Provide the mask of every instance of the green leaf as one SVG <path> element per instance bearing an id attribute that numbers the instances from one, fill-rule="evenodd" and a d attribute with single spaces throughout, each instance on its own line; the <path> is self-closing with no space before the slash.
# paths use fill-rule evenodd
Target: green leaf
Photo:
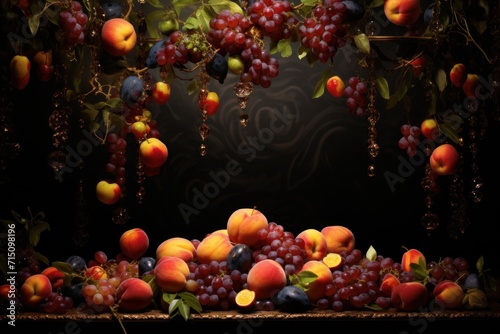
<path id="1" fill-rule="evenodd" d="M 381 6 L 385 3 L 385 0 L 375 0 L 367 7 L 370 8 L 375 8 Z"/>
<path id="2" fill-rule="evenodd" d="M 468 309 L 483 309 L 487 307 L 487 298 L 486 294 L 482 290 L 475 288 L 471 289 L 468 289 L 462 303 L 465 308 Z"/>
<path id="3" fill-rule="evenodd" d="M 419 264 L 413 263 L 410 264 L 411 271 L 412 271 L 414 275 L 414 279 L 417 281 L 421 281 L 425 280 L 428 276 L 428 274 L 426 269 L 423 265 L 422 267 L 422 263 Z"/>
<path id="4" fill-rule="evenodd" d="M 301 3 L 305 5 L 306 6 L 314 7 L 317 3 L 317 1 L 315 0 L 301 0 Z"/>
<path id="5" fill-rule="evenodd" d="M 171 315 L 174 314 L 178 307 L 181 302 L 181 300 L 179 299 L 173 299 L 169 304 L 168 312 L 170 316 Z"/>
<path id="6" fill-rule="evenodd" d="M 156 8 L 164 8 L 164 7 L 160 0 L 147 0 L 147 3 Z"/>
<path id="7" fill-rule="evenodd" d="M 386 105 L 386 109 L 391 109 L 396 106 L 399 102 L 406 94 L 408 90 L 408 84 L 401 84 L 397 89 L 389 98 Z"/>
<path id="8" fill-rule="evenodd" d="M 298 48 L 297 53 L 299 60 L 300 60 L 307 56 L 310 50 L 310 49 L 305 47 L 301 45 Z"/>
<path id="9" fill-rule="evenodd" d="M 53 263 L 52 261 L 52 266 L 53 266 L 62 272 L 66 274 L 70 274 L 73 273 L 73 268 L 69 263 L 60 261 L 54 261 Z"/>
<path id="10" fill-rule="evenodd" d="M 152 11 L 147 14 L 145 18 L 145 20 L 149 37 L 154 39 L 158 39 L 162 36 L 158 28 L 158 22 L 163 19 L 166 15 L 166 12 L 163 10 L 155 10 L 157 11 Z"/>
<path id="11" fill-rule="evenodd" d="M 441 123 L 439 128 L 442 133 L 451 140 L 456 143 L 459 143 L 460 140 L 458 134 L 457 122 L 455 121 L 449 121 L 447 122 Z M 463 121 L 458 115 L 454 115 L 457 117 L 463 122 Z"/>
<path id="12" fill-rule="evenodd" d="M 34 255 L 35 259 L 36 259 L 41 262 L 48 266 L 49 265 L 49 261 L 47 257 L 38 252 L 35 252 Z"/>
<path id="13" fill-rule="evenodd" d="M 186 21 L 183 27 L 184 29 L 189 30 L 197 30 L 200 25 L 200 24 L 199 20 L 193 17 L 189 17 Z"/>
<path id="14" fill-rule="evenodd" d="M 43 231 L 48 230 L 50 230 L 50 227 L 48 223 L 44 222 L 39 222 L 39 223 L 33 226 L 29 229 L 29 239 L 30 245 L 35 246 L 37 246 L 40 240 L 40 235 Z"/>
<path id="15" fill-rule="evenodd" d="M 318 276 L 314 272 L 306 270 L 299 272 L 297 275 L 300 282 L 308 284 L 315 281 L 316 280 Z"/>
<path id="16" fill-rule="evenodd" d="M 316 84 L 313 94 L 312 99 L 321 97 L 324 93 L 325 87 L 327 81 L 330 76 L 330 71 L 328 70 L 324 70 L 322 73 L 321 77 Z"/>
<path id="17" fill-rule="evenodd" d="M 366 34 L 362 33 L 360 34 L 359 34 L 354 37 L 354 41 L 357 48 L 360 51 L 364 54 L 369 54 L 370 52 L 370 43 L 368 38 Z"/>
<path id="18" fill-rule="evenodd" d="M 497 291 L 497 287 L 496 280 L 493 276 L 486 274 L 485 277 L 486 282 L 486 286 L 490 288 L 491 290 L 496 292 Z"/>
<path id="19" fill-rule="evenodd" d="M 200 303 L 199 302 L 199 301 L 193 293 L 187 292 L 181 292 L 177 295 L 183 300 L 183 302 L 198 313 L 202 313 L 202 308 Z"/>
<path id="20" fill-rule="evenodd" d="M 476 269 L 477 269 L 479 273 L 482 273 L 483 272 L 484 264 L 484 257 L 482 256 L 480 256 L 476 263 Z"/>
<path id="21" fill-rule="evenodd" d="M 383 98 L 387 100 L 390 96 L 389 89 L 388 81 L 383 77 L 377 77 L 376 80 L 376 88 L 379 93 L 382 97 Z"/>
<path id="22" fill-rule="evenodd" d="M 197 91 L 199 88 L 199 82 L 196 80 L 191 80 L 187 87 L 188 89 L 188 94 L 190 95 Z"/>
<path id="23" fill-rule="evenodd" d="M 440 92 L 444 91 L 447 85 L 447 77 L 446 73 L 443 69 L 439 69 L 436 73 L 435 77 L 435 81 Z"/>
<path id="24" fill-rule="evenodd" d="M 170 304 L 172 301 L 176 299 L 177 295 L 178 294 L 173 293 L 169 293 L 165 292 L 162 295 L 162 299 L 166 302 Z"/>
<path id="25" fill-rule="evenodd" d="M 206 6 L 202 6 L 197 9 L 195 13 L 197 19 L 199 23 L 200 28 L 205 32 L 208 32 L 210 27 L 210 22 L 211 18 L 215 16 L 214 11 L 209 8 Z"/>
<path id="26" fill-rule="evenodd" d="M 377 253 L 375 249 L 371 244 L 369 248 L 367 251 L 365 256 L 368 260 L 373 261 L 375 261 L 377 257 Z"/>
<path id="27" fill-rule="evenodd" d="M 277 45 L 278 50 L 280 53 L 281 57 L 286 58 L 286 57 L 290 57 L 292 54 L 291 39 L 283 39 L 279 41 Z"/>
<path id="28" fill-rule="evenodd" d="M 186 322 L 190 317 L 190 312 L 191 308 L 185 302 L 181 300 L 178 304 L 179 304 L 178 311 L 179 309 L 179 312 Z"/>
<path id="29" fill-rule="evenodd" d="M 35 36 L 38 30 L 40 23 L 40 19 L 41 13 L 36 13 L 29 17 L 28 18 L 28 24 L 32 35 Z"/>

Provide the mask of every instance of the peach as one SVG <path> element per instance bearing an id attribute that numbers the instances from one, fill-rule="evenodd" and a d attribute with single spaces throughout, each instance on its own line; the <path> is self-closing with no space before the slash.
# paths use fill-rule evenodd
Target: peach
<path id="1" fill-rule="evenodd" d="M 95 265 L 85 269 L 85 276 L 94 280 L 104 279 L 108 278 L 108 275 L 105 269 L 99 265 Z"/>
<path id="2" fill-rule="evenodd" d="M 384 13 L 387 19 L 392 23 L 399 26 L 409 26 L 415 23 L 420 17 L 423 11 L 422 10 L 420 0 L 386 0 L 384 3 Z"/>
<path id="3" fill-rule="evenodd" d="M 190 273 L 189 267 L 185 261 L 180 258 L 171 256 L 165 256 L 160 259 L 157 263 L 153 271 L 153 274 L 155 277 L 156 282 L 163 292 L 175 293 L 180 291 L 184 289 L 188 278 Z"/>
<path id="4" fill-rule="evenodd" d="M 322 260 L 326 256 L 328 252 L 328 248 L 326 238 L 319 230 L 312 228 L 302 231 L 296 236 L 304 241 L 305 257 L 305 261 L 314 260 Z"/>
<path id="5" fill-rule="evenodd" d="M 426 265 L 426 259 L 424 255 L 419 250 L 415 249 L 409 249 L 403 253 L 401 263 L 401 269 L 408 272 L 411 271 L 411 264 L 413 263 L 419 265 L 421 260 L 423 261 L 423 266 L 425 269 Z"/>
<path id="6" fill-rule="evenodd" d="M 215 233 L 207 235 L 203 238 L 196 249 L 197 257 L 197 262 L 207 264 L 213 260 L 220 262 L 222 261 L 226 261 L 229 253 L 233 246 L 229 237 L 221 233 Z"/>
<path id="7" fill-rule="evenodd" d="M 339 225 L 333 225 L 324 227 L 320 232 L 324 235 L 327 245 L 327 249 L 329 253 L 340 253 L 344 251 L 350 253 L 354 249 L 355 245 L 355 239 L 354 235 L 352 231 L 346 227 Z"/>
<path id="8" fill-rule="evenodd" d="M 309 271 L 317 275 L 317 279 L 307 285 L 307 289 L 305 292 L 309 299 L 311 303 L 316 303 L 319 299 L 324 298 L 325 294 L 325 289 L 327 285 L 333 283 L 333 277 L 332 273 L 330 269 L 326 264 L 321 261 L 315 260 L 312 260 L 305 262 L 299 272 Z"/>
<path id="9" fill-rule="evenodd" d="M 412 72 L 414 77 L 419 78 L 423 72 L 425 68 L 426 63 L 426 59 L 422 56 L 421 56 L 414 59 L 410 62 Z"/>
<path id="10" fill-rule="evenodd" d="M 430 166 L 435 174 L 440 175 L 451 175 L 457 172 L 459 168 L 461 160 L 460 155 L 455 146 L 445 143 L 438 146 L 433 150 L 429 159 Z"/>
<path id="11" fill-rule="evenodd" d="M 117 183 L 113 182 L 109 182 L 106 180 L 101 180 L 96 187 L 96 196 L 98 200 L 104 204 L 111 205 L 115 203 L 120 199 L 121 195 L 121 187 Z"/>
<path id="12" fill-rule="evenodd" d="M 426 287 L 422 283 L 414 281 L 409 282 L 403 282 L 398 285 L 394 286 L 391 296 L 391 300 L 395 308 L 399 310 L 406 311 L 417 311 L 419 308 L 424 307 L 428 300 L 429 295 Z"/>
<path id="13" fill-rule="evenodd" d="M 439 134 L 439 127 L 437 122 L 435 118 L 431 117 L 423 120 L 420 126 L 421 134 L 426 138 L 432 140 L 436 140 Z"/>
<path id="14" fill-rule="evenodd" d="M 213 92 L 208 92 L 207 96 L 205 100 L 200 102 L 199 106 L 202 111 L 205 110 L 208 116 L 214 115 L 217 111 L 219 107 L 220 103 L 219 97 L 217 93 L 212 91 Z"/>
<path id="15" fill-rule="evenodd" d="M 40 273 L 48 277 L 51 282 L 53 290 L 57 289 L 62 287 L 64 283 L 65 273 L 61 271 L 55 267 L 51 266 L 50 266 L 46 268 Z"/>
<path id="16" fill-rule="evenodd" d="M 33 56 L 33 62 L 38 65 L 51 65 L 52 63 L 52 50 L 46 50 L 48 51 L 40 50 Z"/>
<path id="17" fill-rule="evenodd" d="M 141 142 L 139 149 L 139 154 L 140 158 L 145 165 L 152 168 L 159 167 L 164 164 L 168 157 L 168 150 L 166 146 L 160 139 L 156 138 L 148 138 Z"/>
<path id="18" fill-rule="evenodd" d="M 15 55 L 11 60 L 10 64 L 11 78 L 12 83 L 14 87 L 18 90 L 22 90 L 28 85 L 30 78 L 31 65 L 30 61 L 26 56 L 20 55 Z"/>
<path id="19" fill-rule="evenodd" d="M 145 138 L 150 131 L 150 127 L 146 122 L 142 121 L 136 121 L 130 125 L 130 131 L 134 136 L 135 138 L 141 140 L 139 139 Z"/>
<path id="20" fill-rule="evenodd" d="M 265 215 L 255 208 L 241 208 L 236 210 L 229 216 L 226 229 L 230 240 L 235 243 L 245 244 L 250 247 L 252 247 L 260 241 L 258 231 L 268 226 L 268 221 Z"/>
<path id="21" fill-rule="evenodd" d="M 173 237 L 164 241 L 157 247 L 156 254 L 156 261 L 166 256 L 173 256 L 178 257 L 182 259 L 187 262 L 192 261 L 196 259 L 196 249 L 194 245 L 190 240 L 180 237 Z"/>
<path id="22" fill-rule="evenodd" d="M 149 238 L 147 234 L 143 229 L 139 228 L 133 228 L 124 232 L 121 236 L 119 240 L 119 244 L 121 251 L 125 257 L 131 260 L 136 260 L 145 254 L 149 247 Z"/>
<path id="23" fill-rule="evenodd" d="M 171 93 L 171 89 L 169 84 L 164 82 L 159 81 L 154 84 L 152 91 L 152 95 L 153 99 L 156 103 L 160 105 L 163 104 L 169 100 Z"/>
<path id="24" fill-rule="evenodd" d="M 35 274 L 28 277 L 24 282 L 21 287 L 20 292 L 20 299 L 24 306 L 28 308 L 33 308 L 37 306 L 43 302 L 52 292 L 52 285 L 48 277 L 42 274 Z"/>
<path id="25" fill-rule="evenodd" d="M 382 295 L 386 297 L 391 297 L 393 291 L 395 287 L 401 283 L 398 277 L 390 273 L 387 273 L 383 278 L 381 283 L 380 284 L 379 290 Z"/>
<path id="26" fill-rule="evenodd" d="M 116 290 L 116 298 L 118 306 L 120 311 L 131 312 L 136 312 L 141 311 L 145 309 L 152 304 L 153 296 L 153 291 L 150 285 L 145 281 L 139 278 L 133 277 L 125 280 L 120 283 Z"/>
<path id="27" fill-rule="evenodd" d="M 462 88 L 467 97 L 474 98 L 477 96 L 478 90 L 480 86 L 480 79 L 479 75 L 472 73 L 468 73 L 465 81 L 462 86 Z"/>
<path id="28" fill-rule="evenodd" d="M 437 283 L 433 290 L 433 296 L 437 304 L 443 309 L 457 309 L 462 307 L 462 302 L 466 294 L 462 288 L 457 282 L 449 280 L 444 280 L 438 283 Z"/>
<path id="29" fill-rule="evenodd" d="M 336 253 L 328 253 L 324 258 L 323 256 L 322 262 L 326 264 L 331 271 L 337 270 L 338 269 L 342 266 L 344 262 L 343 259 L 340 254 Z"/>
<path id="30" fill-rule="evenodd" d="M 269 299 L 280 291 L 287 283 L 287 278 L 284 268 L 277 262 L 270 259 L 266 259 L 255 263 L 248 273 L 247 278 L 248 289 L 255 292 L 255 298 L 258 300 Z"/>
<path id="31" fill-rule="evenodd" d="M 124 56 L 131 52 L 136 46 L 137 35 L 134 27 L 128 20 L 121 18 L 113 18 L 104 22 L 101 31 L 101 46 L 107 53 L 113 56 Z"/>
<path id="32" fill-rule="evenodd" d="M 344 94 L 345 87 L 345 83 L 341 77 L 335 75 L 329 78 L 326 83 L 326 88 L 329 93 L 334 97 L 342 97 Z"/>
<path id="33" fill-rule="evenodd" d="M 461 63 L 456 63 L 452 68 L 449 73 L 450 82 L 456 87 L 458 88 L 462 87 L 465 82 L 467 78 L 467 71 L 465 65 Z"/>

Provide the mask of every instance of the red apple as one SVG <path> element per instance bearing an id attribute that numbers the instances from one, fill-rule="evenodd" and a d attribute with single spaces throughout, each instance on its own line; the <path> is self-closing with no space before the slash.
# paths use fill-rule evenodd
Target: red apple
<path id="1" fill-rule="evenodd" d="M 128 21 L 122 18 L 115 18 L 108 20 L 103 24 L 101 32 L 101 46 L 107 53 L 113 56 L 124 56 L 133 50 L 136 44 L 137 36 L 134 26 Z"/>
<path id="2" fill-rule="evenodd" d="M 169 100 L 171 92 L 170 84 L 163 82 L 160 81 L 155 83 L 152 90 L 152 96 L 155 103 L 159 104 L 163 104 Z"/>
<path id="3" fill-rule="evenodd" d="M 144 164 L 145 165 L 153 168 L 162 166 L 168 158 L 168 150 L 166 146 L 160 139 L 156 138 L 148 138 L 141 143 L 139 147 L 139 155 Z"/>
<path id="4" fill-rule="evenodd" d="M 420 127 L 421 133 L 425 138 L 432 140 L 436 140 L 439 134 L 439 129 L 438 124 L 435 118 L 431 117 L 423 120 Z"/>
<path id="5" fill-rule="evenodd" d="M 419 78 L 420 78 L 421 75 L 425 68 L 426 60 L 423 56 L 421 56 L 411 61 L 410 63 L 412 67 L 412 70 L 414 77 Z"/>

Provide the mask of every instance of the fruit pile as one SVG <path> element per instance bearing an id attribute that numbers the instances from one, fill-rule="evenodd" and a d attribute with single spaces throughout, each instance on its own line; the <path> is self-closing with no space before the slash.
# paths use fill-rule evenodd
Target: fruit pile
<path id="1" fill-rule="evenodd" d="M 322 230 L 306 229 L 295 236 L 275 222 L 269 222 L 264 214 L 255 208 L 239 208 L 228 219 L 227 228 L 214 231 L 200 240 L 175 237 L 166 240 L 156 247 L 155 257 L 145 256 L 150 246 L 148 234 L 142 228 L 133 228 L 123 233 L 119 240 L 120 251 L 114 260 L 98 250 L 92 259 L 86 260 L 75 254 L 62 261 L 55 261 L 42 270 L 40 262 L 25 262 L 18 272 L 16 291 L 17 302 L 21 312 L 63 313 L 72 308 L 82 311 L 99 313 L 108 312 L 143 312 L 156 308 L 168 312 L 170 316 L 180 315 L 187 319 L 191 311 L 204 312 L 228 310 L 302 312 L 313 309 L 338 311 L 370 309 L 380 311 L 388 310 L 411 311 L 422 309 L 436 309 L 485 308 L 487 301 L 483 287 L 488 278 L 480 265 L 476 265 L 476 273 L 464 257 L 446 257 L 437 261 L 429 261 L 418 249 L 406 249 L 400 261 L 379 255 L 372 246 L 364 253 L 356 247 L 354 233 L 346 227 L 338 225 L 325 226 Z M 0 286 L 2 303 L 8 302 L 9 283 Z"/>

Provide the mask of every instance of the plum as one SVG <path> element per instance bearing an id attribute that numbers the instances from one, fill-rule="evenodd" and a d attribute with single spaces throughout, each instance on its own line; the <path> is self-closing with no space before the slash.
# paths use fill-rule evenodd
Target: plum
<path id="1" fill-rule="evenodd" d="M 433 18 L 433 11 L 435 3 L 432 3 L 428 5 L 428 6 L 424 11 L 423 17 L 424 19 L 424 23 L 427 27 L 429 25 Z"/>
<path id="2" fill-rule="evenodd" d="M 143 88 L 143 80 L 137 76 L 131 75 L 124 80 L 120 90 L 120 97 L 124 103 L 131 107 L 135 107 L 140 98 L 142 94 Z"/>
<path id="3" fill-rule="evenodd" d="M 85 298 L 83 295 L 83 286 L 84 282 L 79 282 L 74 284 L 62 287 L 61 290 L 64 296 L 72 297 L 74 305 L 78 305 L 83 303 L 85 302 Z"/>
<path id="4" fill-rule="evenodd" d="M 478 275 L 474 273 L 470 273 L 466 278 L 464 284 L 464 288 L 466 289 L 470 289 L 474 288 L 481 289 L 481 287 L 480 280 Z"/>
<path id="5" fill-rule="evenodd" d="M 114 2 L 106 2 L 101 5 L 101 7 L 104 12 L 106 21 L 113 18 L 120 18 L 121 16 L 121 7 L 118 3 Z"/>
<path id="6" fill-rule="evenodd" d="M 72 267 L 73 271 L 78 272 L 83 270 L 87 268 L 87 266 L 86 262 L 84 258 L 78 255 L 70 255 L 64 262 L 68 263 L 71 267 Z"/>
<path id="7" fill-rule="evenodd" d="M 306 294 L 304 290 L 294 285 L 288 285 L 279 291 L 275 298 L 275 305 L 281 310 L 285 312 L 303 312 L 310 309 L 312 305 Z"/>
<path id="8" fill-rule="evenodd" d="M 224 56 L 219 53 L 216 53 L 212 59 L 206 64 L 206 70 L 208 75 L 219 81 L 220 84 L 223 84 L 228 72 L 228 64 L 227 60 Z"/>
<path id="9" fill-rule="evenodd" d="M 139 274 L 140 276 L 153 270 L 156 264 L 156 259 L 152 257 L 142 257 L 139 261 L 138 266 L 139 270 Z"/>
<path id="10" fill-rule="evenodd" d="M 364 7 L 355 0 L 345 0 L 341 2 L 346 6 L 346 10 L 344 14 L 343 22 L 348 23 L 358 21 L 364 16 L 365 12 L 365 11 Z"/>
<path id="11" fill-rule="evenodd" d="M 155 68 L 158 66 L 157 59 L 157 52 L 165 47 L 166 38 L 163 39 L 157 42 L 150 48 L 147 59 L 146 60 L 146 64 L 148 68 Z"/>
<path id="12" fill-rule="evenodd" d="M 230 249 L 227 259 L 227 265 L 229 270 L 238 270 L 241 272 L 247 272 L 251 268 L 252 262 L 252 251 L 250 247 L 244 244 L 236 244 Z"/>

